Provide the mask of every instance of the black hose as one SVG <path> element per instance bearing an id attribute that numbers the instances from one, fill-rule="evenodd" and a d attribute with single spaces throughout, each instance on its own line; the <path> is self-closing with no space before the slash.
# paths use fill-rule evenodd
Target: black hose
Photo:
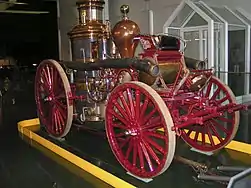
<path id="1" fill-rule="evenodd" d="M 125 58 L 121 59 L 110 59 L 100 60 L 93 62 L 86 62 L 86 63 L 78 61 L 62 61 L 61 63 L 68 67 L 68 68 L 80 71 L 86 71 L 99 70 L 103 68 L 107 68 L 122 69 L 132 68 L 137 70 L 142 71 L 149 74 L 153 76 L 158 76 L 159 72 L 159 68 L 158 65 L 154 65 L 154 64 L 150 62 L 151 61 L 147 59 L 129 58 Z"/>

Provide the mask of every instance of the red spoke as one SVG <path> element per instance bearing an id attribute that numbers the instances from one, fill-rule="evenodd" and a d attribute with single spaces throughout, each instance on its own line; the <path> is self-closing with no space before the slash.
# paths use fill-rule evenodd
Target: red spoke
<path id="1" fill-rule="evenodd" d="M 110 111 L 109 109 L 109 113 L 110 113 L 121 122 L 125 125 L 128 125 L 130 123 L 128 122 L 123 118 L 115 112 L 114 111 L 112 108 Z"/>
<path id="2" fill-rule="evenodd" d="M 47 89 L 49 86 L 45 82 L 42 82 L 41 80 L 38 83 L 39 86 L 43 88 L 44 92 L 46 92 L 49 93 L 48 89 Z M 42 79 L 42 78 L 41 78 Z M 40 92 L 41 92 L 41 91 Z"/>
<path id="3" fill-rule="evenodd" d="M 133 166 L 136 166 L 137 164 L 137 158 L 138 148 L 136 147 L 138 147 L 136 143 L 134 143 L 133 148 Z M 135 142 L 137 142 L 136 140 Z"/>
<path id="4" fill-rule="evenodd" d="M 56 99 L 55 98 L 54 102 L 60 109 L 65 110 L 67 109 L 67 106 L 60 101 Z"/>
<path id="5" fill-rule="evenodd" d="M 114 106 L 116 107 L 123 117 L 129 119 L 128 115 L 126 113 L 118 103 L 117 101 L 114 101 Z"/>
<path id="6" fill-rule="evenodd" d="M 229 118 L 221 117 L 217 117 L 217 119 L 223 121 L 223 122 L 232 123 L 234 121 L 232 120 L 227 119 Z"/>
<path id="7" fill-rule="evenodd" d="M 56 129 L 56 122 L 55 119 L 56 121 L 56 116 L 55 115 L 56 109 L 54 105 L 52 105 L 51 110 L 51 127 L 54 132 Z"/>
<path id="8" fill-rule="evenodd" d="M 215 98 L 219 95 L 220 91 L 221 91 L 219 87 L 218 87 L 216 91 L 215 91 L 213 95 L 210 99 L 211 100 L 215 100 Z"/>
<path id="9" fill-rule="evenodd" d="M 144 140 L 156 148 L 157 150 L 163 154 L 165 153 L 165 150 L 150 138 L 144 135 Z"/>
<path id="10" fill-rule="evenodd" d="M 50 85 L 51 88 L 50 88 L 53 92 L 53 83 L 52 85 L 53 81 L 51 75 L 51 69 L 48 65 L 44 68 L 46 68 L 46 70 L 48 78 Z"/>
<path id="11" fill-rule="evenodd" d="M 126 135 L 125 132 L 120 132 L 122 133 L 115 134 L 115 136 L 116 138 L 125 136 Z"/>
<path id="12" fill-rule="evenodd" d="M 62 115 L 58 109 L 57 108 L 56 112 L 55 112 L 57 117 L 58 117 L 60 125 L 59 123 L 59 130 L 62 131 L 63 129 L 64 127 L 65 129 L 65 119 L 63 113 Z"/>
<path id="13" fill-rule="evenodd" d="M 135 113 L 136 119 L 139 119 L 140 117 L 140 109 L 141 111 L 140 106 L 140 91 L 138 90 L 136 90 L 136 97 L 135 104 L 136 102 L 135 107 Z"/>
<path id="14" fill-rule="evenodd" d="M 193 140 L 196 142 L 198 141 L 199 131 L 196 131 L 195 136 Z"/>
<path id="15" fill-rule="evenodd" d="M 205 126 L 201 132 L 202 140 L 202 145 L 205 145 L 205 132 L 204 128 L 205 130 Z"/>
<path id="16" fill-rule="evenodd" d="M 147 110 L 147 108 L 149 102 L 149 98 L 146 98 L 144 101 L 144 102 L 141 108 L 140 119 L 143 119 L 141 118 L 145 115 L 145 111 Z"/>
<path id="17" fill-rule="evenodd" d="M 163 128 L 163 124 L 161 121 L 160 123 L 154 124 L 149 124 L 142 127 L 142 130 L 146 130 L 151 131 L 149 129 L 157 130 Z"/>
<path id="18" fill-rule="evenodd" d="M 54 69 L 52 69 L 52 74 L 51 72 L 52 78 L 52 80 L 55 86 L 57 86 L 61 85 L 60 82 L 58 82 L 59 77 L 56 70 Z M 53 90 L 54 93 L 56 94 L 58 91 L 55 89 L 58 87 L 54 87 Z"/>
<path id="19" fill-rule="evenodd" d="M 48 76 L 44 68 L 43 68 L 41 72 L 42 74 L 41 73 L 41 77 L 43 81 L 43 82 L 47 84 L 49 91 L 51 88 L 51 84 L 49 80 Z M 43 80 L 43 78 L 44 78 L 44 79 Z"/>
<path id="20" fill-rule="evenodd" d="M 187 134 L 188 138 L 192 132 L 191 128 L 187 133 L 184 134 Z"/>
<path id="21" fill-rule="evenodd" d="M 143 122 L 142 121 L 141 125 L 145 125 L 150 119 L 150 118 L 154 117 L 153 116 L 157 111 L 157 110 L 155 107 L 154 110 L 153 110 L 144 118 L 142 118 Z"/>
<path id="22" fill-rule="evenodd" d="M 133 145 L 134 140 L 130 139 L 127 151 L 126 152 L 125 159 L 128 159 L 131 152 L 133 148 L 134 143 Z"/>
<path id="23" fill-rule="evenodd" d="M 57 102 L 55 104 L 57 108 L 57 109 L 61 115 L 63 119 L 63 121 L 66 120 L 67 117 L 66 116 L 65 111 L 68 109 L 66 107 L 64 108 L 63 104 L 58 101 L 54 101 Z"/>
<path id="24" fill-rule="evenodd" d="M 120 143 L 120 147 L 121 149 L 130 141 L 131 137 L 128 137 L 124 139 L 120 139 L 122 140 Z M 118 138 L 118 140 L 119 140 L 119 139 Z"/>
<path id="25" fill-rule="evenodd" d="M 150 136 L 164 140 L 168 139 L 167 138 L 166 136 L 161 134 L 162 133 L 157 133 L 146 131 L 144 134 L 148 136 Z"/>
<path id="26" fill-rule="evenodd" d="M 60 120 L 57 114 L 57 109 L 53 108 L 54 109 L 53 112 L 54 122 L 55 128 L 55 132 L 58 133 L 60 124 Z"/>
<path id="27" fill-rule="evenodd" d="M 140 167 L 143 171 L 145 165 L 144 162 L 144 158 L 140 143 L 137 143 L 138 152 L 139 156 Z"/>
<path id="28" fill-rule="evenodd" d="M 42 86 L 45 91 L 49 94 L 50 92 L 50 86 L 48 82 L 43 79 L 45 77 L 41 77 L 41 80 L 39 82 L 40 86 Z"/>
<path id="29" fill-rule="evenodd" d="M 150 171 L 153 171 L 153 166 L 151 160 L 147 151 L 147 150 L 142 142 L 140 142 L 140 145 L 141 147 L 146 160 L 149 167 Z"/>
<path id="30" fill-rule="evenodd" d="M 214 134 L 214 136 L 216 136 L 220 142 L 223 142 L 223 140 L 215 128 L 214 125 L 213 126 L 211 122 L 209 122 L 208 125 L 210 127 Z"/>
<path id="31" fill-rule="evenodd" d="M 153 118 L 149 120 L 147 124 L 150 124 L 163 123 L 161 122 L 162 120 L 160 116 L 155 116 L 157 117 L 151 117 Z"/>
<path id="32" fill-rule="evenodd" d="M 122 92 L 119 92 L 119 96 L 120 100 L 121 101 L 123 105 L 125 110 L 126 110 L 126 112 L 130 118 L 131 115 L 131 113 L 129 107 L 130 106 L 128 106 L 124 96 Z"/>
<path id="33" fill-rule="evenodd" d="M 210 142 L 212 146 L 216 146 L 215 145 L 212 135 L 208 126 L 206 125 L 205 125 L 207 129 L 207 134 L 209 138 Z"/>
<path id="34" fill-rule="evenodd" d="M 212 86 L 212 82 L 209 82 L 208 87 L 207 85 L 205 96 L 203 97 L 209 97 Z"/>
<path id="35" fill-rule="evenodd" d="M 228 97 L 227 96 L 219 100 L 216 101 L 220 104 L 221 104 L 227 100 L 228 100 Z"/>
<path id="36" fill-rule="evenodd" d="M 212 124 L 216 124 L 214 126 L 218 128 L 227 134 L 227 135 L 231 133 L 224 127 L 216 121 L 213 119 L 209 120 L 214 123 Z"/>
<path id="37" fill-rule="evenodd" d="M 133 100 L 132 98 L 134 98 L 132 96 L 131 89 L 127 88 L 126 90 L 127 96 L 129 103 L 131 114 L 133 119 L 134 117 L 135 119 L 135 112 Z"/>
<path id="38" fill-rule="evenodd" d="M 160 160 L 154 151 L 148 143 L 142 139 L 142 141 L 148 151 L 150 155 L 155 161 L 159 166 L 160 164 Z"/>
<path id="39" fill-rule="evenodd" d="M 118 123 L 113 123 L 112 126 L 118 128 L 125 130 L 127 130 L 127 127 L 124 126 Z"/>

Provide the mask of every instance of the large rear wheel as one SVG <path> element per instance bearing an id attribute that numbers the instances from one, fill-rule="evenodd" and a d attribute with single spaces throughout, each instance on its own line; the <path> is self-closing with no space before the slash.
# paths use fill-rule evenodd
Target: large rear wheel
<path id="1" fill-rule="evenodd" d="M 239 111 L 234 112 L 229 114 L 228 110 L 225 110 L 220 117 L 210 119 L 205 121 L 203 125 L 194 124 L 182 130 L 182 134 L 181 135 L 182 139 L 192 147 L 198 150 L 205 152 L 213 152 L 221 149 L 225 147 L 235 136 L 237 132 L 239 125 L 240 115 Z M 222 106 L 230 104 L 236 104 L 236 99 L 231 89 L 226 85 L 219 79 L 213 76 L 209 81 L 201 93 L 201 97 L 208 98 L 208 105 L 213 106 Z M 186 111 L 196 112 L 202 110 L 196 106 L 197 102 L 195 101 L 192 108 L 190 106 L 186 106 Z"/>

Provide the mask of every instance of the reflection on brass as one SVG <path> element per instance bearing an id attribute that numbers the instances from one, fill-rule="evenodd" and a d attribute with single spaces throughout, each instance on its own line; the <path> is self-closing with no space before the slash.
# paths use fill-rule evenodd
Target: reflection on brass
<path id="1" fill-rule="evenodd" d="M 70 36 L 70 39 L 80 38 L 84 37 L 85 38 L 94 37 L 98 37 L 102 34 L 105 27 L 104 24 L 101 23 L 97 21 L 93 20 L 85 24 L 76 25 L 72 30 L 72 31 L 67 34 Z"/>
<path id="2" fill-rule="evenodd" d="M 165 61 L 167 62 L 159 62 L 159 65 L 160 73 L 162 77 L 166 84 L 170 84 L 174 83 L 174 82 L 176 78 L 180 68 L 180 64 L 179 62 L 175 62 L 171 61 L 172 62 Z M 150 75 L 143 72 L 140 72 L 139 75 L 139 81 L 143 82 L 149 85 L 151 85 L 155 82 L 156 78 L 156 77 Z"/>
<path id="3" fill-rule="evenodd" d="M 192 84 L 189 89 L 191 90 L 189 91 L 197 91 L 201 89 L 206 83 L 208 79 L 207 78 L 207 77 L 203 75 L 201 75 L 194 77 L 192 80 Z"/>
<path id="4" fill-rule="evenodd" d="M 159 65 L 160 70 L 162 77 L 164 80 L 166 84 L 170 84 L 174 83 L 175 80 L 180 69 L 180 63 L 178 62 L 160 62 Z"/>
<path id="5" fill-rule="evenodd" d="M 92 59 L 98 59 L 99 57 L 98 53 L 99 55 L 99 44 L 96 40 L 95 42 L 92 42 L 91 45 L 91 49 Z"/>
<path id="6" fill-rule="evenodd" d="M 102 46 L 104 40 L 106 40 L 109 36 L 109 30 L 107 27 L 111 26 L 107 23 L 103 25 L 103 10 L 105 2 L 102 0 L 78 0 L 76 4 L 78 9 L 79 17 L 79 23 L 73 27 L 73 28 L 68 34 L 70 39 L 72 43 L 70 44 L 77 46 L 72 46 L 73 52 L 72 51 L 74 61 L 80 57 L 78 55 L 81 47 L 85 49 L 83 56 L 86 57 L 81 61 L 85 62 L 90 60 L 92 63 L 96 59 L 100 59 L 102 55 L 102 50 L 99 50 Z M 78 41 L 81 40 L 84 42 L 79 47 L 79 42 L 74 43 L 74 41 Z"/>
<path id="7" fill-rule="evenodd" d="M 206 65 L 207 64 L 203 61 L 187 57 L 184 57 L 185 63 L 187 67 L 187 68 L 194 69 L 205 69 Z"/>
<path id="8" fill-rule="evenodd" d="M 157 78 L 146 73 L 141 71 L 140 73 L 139 71 L 139 81 L 144 82 L 146 84 L 151 86 L 152 85 L 153 85 L 156 79 Z"/>
<path id="9" fill-rule="evenodd" d="M 112 36 L 120 54 L 122 58 L 129 57 L 133 57 L 134 55 L 134 53 L 138 43 L 133 40 L 135 36 L 139 35 L 140 33 L 140 29 L 138 25 L 134 22 L 128 19 L 127 15 L 129 11 L 129 6 L 127 5 L 122 5 L 120 9 L 120 10 L 123 15 L 123 19 L 116 24 L 112 30 Z"/>
<path id="10" fill-rule="evenodd" d="M 85 37 L 96 37 L 102 34 L 104 30 L 105 26 L 103 23 L 102 17 L 102 13 L 103 7 L 105 3 L 103 0 L 77 0 L 76 4 L 78 8 L 79 16 L 79 23 L 67 34 L 69 35 L 71 39 Z"/>
<path id="11" fill-rule="evenodd" d="M 153 76 L 142 71 L 140 71 L 139 74 L 139 81 L 146 83 L 146 84 L 151 86 L 152 85 L 154 84 L 158 76 L 157 74 L 157 76 Z M 148 59 L 150 64 L 155 65 L 157 65 L 157 63 L 153 58 L 149 57 L 145 57 L 144 59 Z M 155 66 L 151 67 L 154 68 L 154 67 Z"/>

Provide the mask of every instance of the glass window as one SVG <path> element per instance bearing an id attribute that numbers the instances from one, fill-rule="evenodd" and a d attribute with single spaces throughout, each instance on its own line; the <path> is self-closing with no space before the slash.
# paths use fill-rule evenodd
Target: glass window
<path id="1" fill-rule="evenodd" d="M 211 8 L 225 20 L 229 23 L 227 24 L 231 24 L 245 26 L 242 22 L 241 20 L 240 20 L 233 14 L 228 10 L 226 8 L 212 7 Z"/>
<path id="2" fill-rule="evenodd" d="M 197 6 L 204 12 L 215 22 L 217 22 L 222 23 L 222 22 L 218 17 L 217 15 L 216 15 L 212 12 L 206 7 L 202 4 L 199 2 L 195 3 L 196 5 Z"/>
<path id="3" fill-rule="evenodd" d="M 190 27 L 201 26 L 206 25 L 208 24 L 206 20 L 205 20 L 197 13 L 196 12 L 193 16 L 184 27 Z"/>
<path id="4" fill-rule="evenodd" d="M 192 9 L 191 8 L 191 7 L 186 4 L 181 11 L 180 11 L 178 15 L 171 24 L 170 27 L 181 27 L 184 22 L 190 14 L 193 14 L 191 13 L 195 11 Z"/>

